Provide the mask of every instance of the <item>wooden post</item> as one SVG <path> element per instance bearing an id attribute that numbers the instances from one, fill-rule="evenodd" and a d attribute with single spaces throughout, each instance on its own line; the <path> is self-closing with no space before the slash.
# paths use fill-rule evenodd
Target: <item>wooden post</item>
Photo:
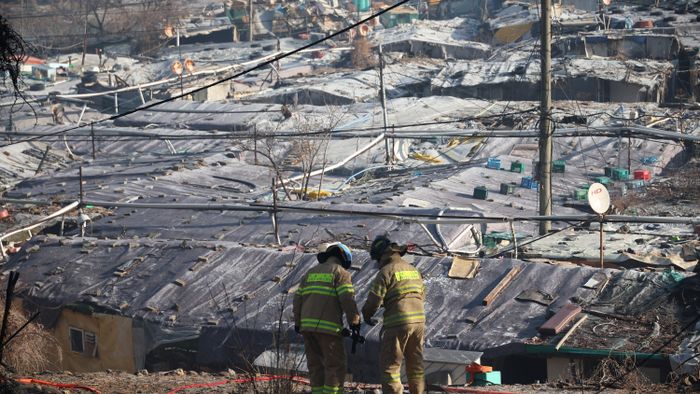
<path id="1" fill-rule="evenodd" d="M 518 258 L 518 250 L 516 234 L 514 229 L 514 225 L 513 220 L 509 222 L 512 236 L 513 248 L 513 258 L 516 259 Z"/>
<path id="2" fill-rule="evenodd" d="M 253 19 L 254 15 L 253 2 L 252 0 L 248 0 L 249 12 L 249 27 L 248 31 L 249 35 L 249 42 L 253 42 L 254 33 L 253 32 Z"/>
<path id="3" fill-rule="evenodd" d="M 389 142 L 386 136 L 388 119 L 386 104 L 386 98 L 385 89 L 383 68 L 384 68 L 382 45 L 379 45 L 379 65 L 380 87 L 380 95 L 382 108 L 383 122 L 383 131 L 385 135 L 384 139 L 386 152 L 385 157 L 385 164 L 390 164 Z"/>
<path id="4" fill-rule="evenodd" d="M 79 197 L 80 205 L 81 209 L 83 205 L 84 192 L 83 187 L 83 170 L 81 165 L 79 168 Z"/>
<path id="5" fill-rule="evenodd" d="M 85 59 L 87 47 L 87 42 L 88 20 L 88 14 L 87 3 L 85 3 L 85 9 L 84 28 L 83 41 L 82 50 L 81 71 L 81 73 L 85 71 L 84 67 L 85 63 Z"/>
<path id="6" fill-rule="evenodd" d="M 632 132 L 628 131 L 628 155 L 627 166 L 628 174 L 632 175 L 631 174 L 631 133 Z"/>
<path id="7" fill-rule="evenodd" d="M 94 124 L 91 124 L 91 133 L 92 151 L 92 159 L 95 160 L 96 158 L 95 139 Z"/>
<path id="8" fill-rule="evenodd" d="M 276 240 L 278 245 L 281 245 L 281 242 L 279 234 L 279 227 L 277 219 L 277 197 L 276 180 L 274 177 L 272 180 L 272 186 L 273 208 L 272 219 L 273 225 L 273 229 L 275 234 Z"/>
<path id="9" fill-rule="evenodd" d="M 4 347 L 3 345 L 5 336 L 8 326 L 8 322 L 10 311 L 12 305 L 12 301 L 14 294 L 14 289 L 19 277 L 19 273 L 14 271 L 10 271 L 7 285 L 4 310 L 3 315 L 2 324 L 0 328 L 0 364 L 2 362 Z"/>
<path id="10" fill-rule="evenodd" d="M 552 104 L 551 89 L 551 0 L 541 0 L 541 77 L 540 127 L 539 146 L 539 157 L 540 169 L 539 180 L 540 184 L 539 188 L 540 192 L 539 199 L 539 214 L 545 216 L 551 216 L 552 212 L 551 179 L 552 139 L 551 108 Z M 542 235 L 547 234 L 551 229 L 551 220 L 540 221 L 539 234 Z"/>
<path id="11" fill-rule="evenodd" d="M 254 141 L 254 164 L 257 165 L 258 165 L 258 161 L 257 142 L 257 127 L 258 126 L 254 125 L 253 135 Z"/>
<path id="12" fill-rule="evenodd" d="M 604 217 L 605 216 L 601 215 L 599 216 L 600 220 L 599 238 L 600 260 L 600 269 L 604 268 Z"/>

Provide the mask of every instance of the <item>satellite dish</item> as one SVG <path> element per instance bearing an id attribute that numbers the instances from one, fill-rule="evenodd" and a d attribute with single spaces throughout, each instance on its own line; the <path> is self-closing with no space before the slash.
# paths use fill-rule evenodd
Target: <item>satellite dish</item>
<path id="1" fill-rule="evenodd" d="M 607 188 L 602 184 L 598 183 L 594 183 L 589 187 L 587 196 L 588 202 L 591 208 L 597 213 L 602 215 L 609 210 L 610 204 L 610 197 Z"/>
<path id="2" fill-rule="evenodd" d="M 181 61 L 176 61 L 171 65 L 171 69 L 174 74 L 178 75 L 182 75 L 183 71 L 183 65 L 179 62 Z"/>
<path id="3" fill-rule="evenodd" d="M 193 60 L 188 58 L 184 62 L 184 67 L 187 71 L 189 74 L 193 74 L 195 66 L 195 64 Z"/>
<path id="4" fill-rule="evenodd" d="M 164 29 L 164 33 L 167 38 L 171 38 L 175 36 L 175 30 L 173 26 L 171 25 L 167 25 Z"/>

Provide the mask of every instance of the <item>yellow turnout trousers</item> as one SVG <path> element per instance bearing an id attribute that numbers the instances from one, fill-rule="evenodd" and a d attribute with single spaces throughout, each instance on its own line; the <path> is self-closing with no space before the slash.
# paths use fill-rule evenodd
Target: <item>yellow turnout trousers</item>
<path id="1" fill-rule="evenodd" d="M 425 390 L 423 359 L 423 354 L 425 327 L 424 323 L 413 323 L 384 329 L 381 340 L 380 361 L 382 372 L 382 386 L 383 394 L 400 394 L 404 391 L 400 378 L 400 370 L 403 359 L 406 359 L 406 373 L 408 378 L 409 390 L 410 394 L 423 394 Z"/>
<path id="2" fill-rule="evenodd" d="M 311 386 L 312 388 L 312 394 L 333 394 L 342 393 L 343 389 L 346 370 L 346 356 L 341 337 L 337 335 L 317 333 L 315 332 L 302 332 Z"/>

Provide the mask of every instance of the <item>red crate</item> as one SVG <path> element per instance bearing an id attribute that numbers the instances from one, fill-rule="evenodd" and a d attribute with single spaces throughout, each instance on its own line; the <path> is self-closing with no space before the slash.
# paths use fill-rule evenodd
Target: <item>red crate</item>
<path id="1" fill-rule="evenodd" d="M 651 175 L 649 170 L 635 170 L 634 173 L 634 179 L 648 181 L 651 179 Z"/>

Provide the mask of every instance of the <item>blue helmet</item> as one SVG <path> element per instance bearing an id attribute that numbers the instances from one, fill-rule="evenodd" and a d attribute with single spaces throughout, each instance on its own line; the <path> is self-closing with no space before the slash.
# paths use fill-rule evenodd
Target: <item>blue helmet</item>
<path id="1" fill-rule="evenodd" d="M 324 263 L 328 258 L 332 256 L 336 257 L 340 260 L 341 264 L 345 269 L 349 269 L 352 263 L 352 253 L 348 247 L 342 243 L 338 242 L 329 245 L 325 251 L 318 253 L 317 258 L 320 263 Z"/>

